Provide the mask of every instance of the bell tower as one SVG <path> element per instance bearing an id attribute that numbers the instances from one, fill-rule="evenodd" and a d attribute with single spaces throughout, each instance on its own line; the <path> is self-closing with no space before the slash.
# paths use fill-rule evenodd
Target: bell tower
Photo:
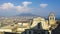
<path id="1" fill-rule="evenodd" d="M 55 16 L 53 12 L 51 12 L 49 16 L 49 24 L 51 25 L 55 25 L 56 24 L 55 20 Z"/>

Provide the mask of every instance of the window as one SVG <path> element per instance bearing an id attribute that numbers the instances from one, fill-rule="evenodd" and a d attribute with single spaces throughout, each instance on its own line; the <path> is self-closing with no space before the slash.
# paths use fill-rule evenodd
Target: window
<path id="1" fill-rule="evenodd" d="M 38 22 L 38 29 L 40 29 L 41 25 L 41 21 L 39 24 Z"/>
<path id="2" fill-rule="evenodd" d="M 29 31 L 29 34 L 31 34 L 31 31 Z"/>

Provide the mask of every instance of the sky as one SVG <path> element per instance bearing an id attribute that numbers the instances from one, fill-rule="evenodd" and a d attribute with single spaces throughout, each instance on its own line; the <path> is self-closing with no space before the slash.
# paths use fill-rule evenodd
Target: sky
<path id="1" fill-rule="evenodd" d="M 54 12 L 56 17 L 60 17 L 60 0 L 0 0 L 0 16 L 12 16 L 17 15 L 23 13 L 29 13 L 42 16 L 48 16 L 50 12 Z"/>

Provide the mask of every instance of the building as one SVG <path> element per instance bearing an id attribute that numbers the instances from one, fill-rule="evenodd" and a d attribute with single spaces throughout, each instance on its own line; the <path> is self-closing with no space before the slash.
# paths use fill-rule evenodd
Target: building
<path id="1" fill-rule="evenodd" d="M 17 33 L 24 34 L 48 34 L 49 31 L 50 33 L 51 34 L 51 30 L 56 28 L 57 26 L 54 13 L 50 13 L 48 20 L 44 19 L 46 18 L 40 17 L 33 18 L 32 23 L 30 19 L 30 21 L 26 21 L 18 23 L 4 27 L 0 28 L 0 32 L 4 33 L 5 32 Z M 4 30 L 5 28 L 6 30 Z M 9 30 L 7 30 L 7 29 L 8 29 Z"/>

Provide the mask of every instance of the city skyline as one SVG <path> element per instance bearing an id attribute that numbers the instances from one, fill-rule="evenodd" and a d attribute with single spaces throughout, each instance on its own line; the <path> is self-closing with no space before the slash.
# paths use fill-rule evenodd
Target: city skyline
<path id="1" fill-rule="evenodd" d="M 60 1 L 60 0 L 0 0 L 0 16 L 12 16 L 17 15 L 23 13 L 31 13 L 37 15 L 44 16 L 48 16 L 50 12 L 54 12 L 56 16 L 56 17 L 60 17 L 59 13 L 60 15 L 60 6 L 59 8 L 60 4 L 59 5 Z"/>

